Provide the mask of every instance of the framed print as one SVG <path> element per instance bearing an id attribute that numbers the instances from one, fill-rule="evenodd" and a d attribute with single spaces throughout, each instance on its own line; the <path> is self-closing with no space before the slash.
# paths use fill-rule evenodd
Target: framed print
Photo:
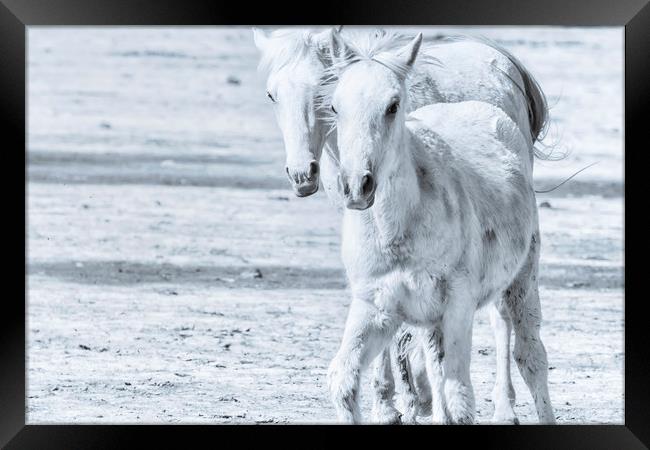
<path id="1" fill-rule="evenodd" d="M 633 296 L 638 264 L 626 268 L 626 240 L 644 220 L 630 218 L 639 208 L 625 199 L 645 191 L 632 172 L 642 169 L 644 113 L 650 94 L 650 8 L 645 0 L 574 2 L 410 2 L 406 5 L 334 1 L 307 14 L 279 4 L 223 6 L 209 2 L 3 1 L 0 10 L 4 146 L 8 161 L 5 182 L 8 232 L 7 247 L 25 260 L 24 279 L 8 259 L 2 352 L 0 443 L 8 448 L 122 448 L 138 437 L 166 448 L 197 437 L 222 444 L 253 445 L 253 440 L 282 439 L 286 431 L 308 432 L 316 447 L 336 445 L 348 433 L 367 433 L 403 445 L 413 439 L 475 440 L 495 448 L 648 448 L 648 352 L 644 337 L 645 303 Z"/>

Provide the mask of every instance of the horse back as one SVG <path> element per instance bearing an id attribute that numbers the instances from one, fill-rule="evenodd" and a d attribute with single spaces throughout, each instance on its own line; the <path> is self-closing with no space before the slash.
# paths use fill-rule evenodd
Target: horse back
<path id="1" fill-rule="evenodd" d="M 428 76 L 435 80 L 436 95 L 444 102 L 480 101 L 489 103 L 500 108 L 512 118 L 526 136 L 531 134 L 525 83 L 518 67 L 503 53 L 483 42 L 471 40 L 448 41 L 426 48 L 424 52 L 440 61 L 441 66 L 427 65 L 417 77 L 424 79 Z M 422 84 L 421 79 L 417 84 Z"/>

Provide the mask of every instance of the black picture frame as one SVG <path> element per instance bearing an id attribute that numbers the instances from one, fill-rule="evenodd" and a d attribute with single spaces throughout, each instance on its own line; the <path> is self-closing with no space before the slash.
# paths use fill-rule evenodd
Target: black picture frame
<path id="1" fill-rule="evenodd" d="M 143 438 L 161 448 L 183 446 L 188 438 L 204 438 L 214 446 L 227 446 L 230 441 L 247 448 L 254 440 L 279 439 L 286 444 L 292 444 L 281 435 L 298 427 L 262 426 L 142 426 L 25 425 L 25 329 L 27 276 L 18 273 L 19 267 L 9 255 L 26 261 L 26 107 L 26 34 L 28 25 L 280 25 L 303 24 L 408 25 L 518 25 L 625 26 L 625 195 L 638 194 L 641 215 L 645 212 L 642 186 L 633 175 L 634 170 L 644 170 L 639 160 L 647 148 L 645 113 L 650 102 L 650 0 L 443 0 L 413 0 L 398 2 L 335 0 L 327 2 L 327 7 L 302 4 L 284 5 L 277 1 L 254 4 L 210 1 L 132 0 L 0 0 L 0 103 L 5 170 L 2 179 L 5 224 L 8 228 L 4 240 L 4 278 L 12 288 L 4 294 L 0 346 L 0 445 L 10 448 L 124 448 Z M 650 390 L 646 384 L 650 377 L 650 351 L 645 342 L 647 299 L 626 296 L 625 309 L 625 425 L 616 426 L 430 427 L 345 427 L 308 426 L 299 430 L 314 433 L 306 441 L 294 440 L 301 447 L 330 447 L 342 443 L 341 431 L 348 435 L 361 430 L 386 443 L 391 440 L 402 446 L 428 441 L 432 445 L 440 444 L 440 438 L 453 439 L 454 446 L 471 438 L 483 446 L 501 448 L 571 448 L 600 449 L 647 448 L 650 444 Z M 625 293 L 633 292 L 640 283 L 635 275 L 644 265 L 626 267 Z M 625 208 L 625 236 L 633 236 L 643 222 L 632 218 L 633 208 Z M 19 147 L 25 151 L 21 158 Z"/>

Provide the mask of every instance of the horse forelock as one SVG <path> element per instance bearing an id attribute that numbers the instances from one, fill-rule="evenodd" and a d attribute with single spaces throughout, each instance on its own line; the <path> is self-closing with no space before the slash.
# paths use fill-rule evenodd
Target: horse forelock
<path id="1" fill-rule="evenodd" d="M 286 66 L 295 64 L 305 58 L 312 49 L 312 44 L 311 40 L 312 32 L 307 29 L 280 29 L 272 32 L 268 38 L 269 45 L 264 49 L 257 69 L 264 72 L 274 72 Z"/>
<path id="2" fill-rule="evenodd" d="M 332 97 L 340 73 L 353 64 L 364 61 L 370 61 L 383 65 L 405 81 L 408 94 L 406 102 L 418 104 L 424 103 L 428 94 L 420 89 L 412 89 L 411 79 L 412 75 L 417 74 L 426 65 L 432 65 L 443 66 L 440 61 L 429 54 L 428 49 L 432 44 L 423 44 L 416 59 L 413 67 L 408 66 L 404 61 L 397 56 L 396 51 L 411 41 L 412 37 L 396 32 L 379 29 L 372 32 L 365 31 L 351 32 L 346 37 L 346 41 L 353 53 L 347 58 L 335 60 L 326 68 L 319 87 L 316 102 L 317 107 L 322 111 L 326 121 L 330 123 L 332 132 L 335 125 L 335 116 L 331 110 Z"/>
<path id="3" fill-rule="evenodd" d="M 362 61 L 373 61 L 384 65 L 398 75 L 403 77 L 407 75 L 412 69 L 394 53 L 413 39 L 413 37 L 393 31 L 387 31 L 382 29 L 378 29 L 373 32 L 353 32 L 346 36 L 346 42 L 353 52 L 353 56 L 349 58 L 339 60 L 333 63 L 327 70 L 333 74 L 336 74 L 353 64 Z M 423 44 L 416 60 L 413 70 L 417 70 L 420 65 L 429 64 L 442 65 L 439 60 L 427 54 L 427 49 L 430 44 Z"/>

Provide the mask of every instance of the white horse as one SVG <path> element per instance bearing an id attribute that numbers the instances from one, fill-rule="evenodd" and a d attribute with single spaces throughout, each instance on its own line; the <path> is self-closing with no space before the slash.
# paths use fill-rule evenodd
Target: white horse
<path id="1" fill-rule="evenodd" d="M 360 372 L 386 345 L 403 322 L 419 327 L 426 343 L 426 365 L 434 401 L 434 423 L 474 423 L 474 397 L 469 374 L 473 317 L 475 310 L 501 297 L 516 331 L 514 355 L 521 373 L 533 396 L 541 423 L 555 423 L 548 392 L 546 353 L 539 335 L 541 317 L 537 283 L 539 240 L 537 211 L 532 179 L 532 144 L 508 115 L 493 105 L 474 101 L 426 106 L 407 116 L 410 93 L 407 85 L 422 39 L 421 34 L 403 48 L 393 52 L 383 51 L 368 40 L 368 47 L 352 46 L 334 33 L 332 47 L 338 81 L 331 98 L 331 110 L 335 115 L 340 161 L 339 188 L 345 200 L 342 253 L 353 296 L 340 349 L 330 365 L 328 380 L 333 401 L 341 421 L 360 422 L 357 400 Z"/>
<path id="2" fill-rule="evenodd" d="M 329 156 L 337 153 L 335 135 L 327 136 L 327 125 L 322 111 L 318 111 L 320 88 L 331 62 L 328 46 L 331 30 L 316 33 L 305 30 L 278 30 L 268 36 L 255 28 L 254 35 L 256 45 L 263 55 L 260 66 L 268 71 L 267 94 L 273 102 L 277 120 L 283 133 L 287 157 L 287 173 L 297 195 L 304 196 L 316 192 L 319 182 L 319 159 L 322 167 L 322 179 L 329 196 L 339 202 L 336 186 L 337 163 Z M 514 57 L 491 43 L 459 40 L 429 47 L 425 50 L 442 62 L 442 66 L 427 64 L 413 75 L 414 82 L 410 86 L 416 100 L 409 106 L 413 108 L 429 103 L 475 99 L 487 101 L 504 109 L 533 141 L 539 135 L 546 120 L 546 106 L 543 94 L 532 77 Z M 492 395 L 495 405 L 494 420 L 498 422 L 517 422 L 514 412 L 514 391 L 510 378 L 509 355 L 510 321 L 504 308 L 490 307 L 490 317 L 497 341 L 497 381 Z M 413 422 L 418 411 L 418 403 L 428 403 L 428 390 L 421 349 L 414 348 L 410 353 L 410 358 L 405 357 L 404 351 L 420 341 L 405 332 L 399 339 L 400 354 L 398 358 L 402 395 L 407 406 L 404 416 L 406 422 Z M 376 398 L 373 407 L 375 417 L 381 422 L 397 422 L 400 414 L 392 406 L 393 386 L 387 351 L 379 361 L 374 379 Z M 382 35 L 382 42 L 387 46 L 396 46 L 396 42 L 404 39 L 394 35 Z M 321 157 L 322 148 L 326 140 L 330 151 Z M 357 39 L 363 39 L 363 35 L 357 35 Z"/>

